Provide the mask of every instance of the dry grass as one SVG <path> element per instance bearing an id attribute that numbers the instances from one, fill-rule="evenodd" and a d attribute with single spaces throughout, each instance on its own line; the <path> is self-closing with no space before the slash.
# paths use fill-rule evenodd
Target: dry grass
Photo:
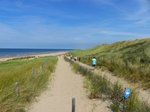
<path id="1" fill-rule="evenodd" d="M 113 112 L 122 112 L 120 111 L 124 110 L 124 112 L 148 112 L 150 111 L 150 107 L 142 102 L 139 101 L 136 94 L 133 89 L 131 95 L 125 102 L 123 100 L 122 102 L 123 96 L 123 91 L 124 91 L 122 87 L 116 82 L 115 84 L 111 84 L 106 78 L 99 75 L 95 74 L 89 70 L 79 65 L 74 63 L 66 58 L 64 59 L 72 64 L 74 72 L 79 72 L 81 74 L 85 77 L 84 84 L 87 90 L 89 98 L 97 98 L 108 99 L 112 101 L 112 105 L 109 107 L 111 108 Z"/>
<path id="2" fill-rule="evenodd" d="M 49 79 L 51 77 L 51 73 L 55 70 L 55 66 L 57 61 L 57 58 L 55 57 L 47 57 L 45 58 L 39 58 L 31 60 L 24 60 L 20 59 L 7 61 L 3 62 L 0 62 L 0 112 L 25 112 L 26 110 L 26 108 L 25 108 L 35 97 L 39 95 L 42 90 L 45 89 Z M 15 85 L 16 82 L 18 82 L 18 90 L 17 89 Z M 17 93 L 17 91 L 18 92 L 18 96 Z"/>
<path id="3" fill-rule="evenodd" d="M 129 82 L 138 83 L 142 85 L 142 87 L 146 88 L 150 88 L 150 54 L 150 39 L 148 38 L 149 39 L 144 39 L 132 41 L 125 41 L 119 42 L 112 44 L 105 45 L 99 46 L 95 48 L 87 50 L 80 50 L 72 51 L 71 54 L 74 55 L 81 57 L 81 62 L 91 65 L 91 60 L 93 56 L 97 58 L 97 67 L 101 68 L 102 67 L 106 67 L 109 71 L 113 72 L 116 76 L 123 77 L 129 81 Z"/>

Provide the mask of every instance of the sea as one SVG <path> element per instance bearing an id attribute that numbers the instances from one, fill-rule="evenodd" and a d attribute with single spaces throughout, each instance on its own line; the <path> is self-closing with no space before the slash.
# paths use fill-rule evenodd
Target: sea
<path id="1" fill-rule="evenodd" d="M 71 49 L 12 49 L 0 48 L 0 58 L 5 57 L 20 57 L 30 55 L 38 54 L 53 53 L 62 52 L 71 51 Z"/>

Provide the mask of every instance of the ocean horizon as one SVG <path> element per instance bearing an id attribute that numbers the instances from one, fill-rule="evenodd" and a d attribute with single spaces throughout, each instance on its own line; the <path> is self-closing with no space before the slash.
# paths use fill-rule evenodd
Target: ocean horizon
<path id="1" fill-rule="evenodd" d="M 39 54 L 52 53 L 63 52 L 67 51 L 71 51 L 73 49 L 31 49 L 17 48 L 0 48 L 0 57 L 18 57 L 30 55 Z"/>

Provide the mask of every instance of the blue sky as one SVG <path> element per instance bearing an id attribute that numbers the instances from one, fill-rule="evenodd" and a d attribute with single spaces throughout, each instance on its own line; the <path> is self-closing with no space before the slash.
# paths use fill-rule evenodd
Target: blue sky
<path id="1" fill-rule="evenodd" d="M 150 37 L 150 0 L 0 0 L 0 48 L 87 48 L 91 47 L 105 43 L 111 43 L 116 41 L 134 39 L 139 38 Z"/>

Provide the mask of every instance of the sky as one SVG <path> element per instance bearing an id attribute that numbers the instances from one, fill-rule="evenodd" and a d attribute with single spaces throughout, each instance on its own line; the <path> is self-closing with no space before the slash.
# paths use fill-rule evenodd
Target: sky
<path id="1" fill-rule="evenodd" d="M 93 47 L 102 44 L 110 43 L 118 41 L 143 38 L 150 37 L 150 0 L 0 0 L 0 48 L 43 48 L 70 49 L 81 49 Z"/>

